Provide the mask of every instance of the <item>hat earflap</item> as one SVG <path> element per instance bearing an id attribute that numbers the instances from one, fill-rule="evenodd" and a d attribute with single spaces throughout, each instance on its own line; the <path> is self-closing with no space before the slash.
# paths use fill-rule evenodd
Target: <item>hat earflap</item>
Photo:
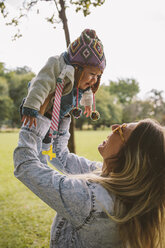
<path id="1" fill-rule="evenodd" d="M 74 118 L 78 119 L 82 115 L 82 111 L 80 107 L 79 109 L 78 103 L 79 105 L 78 101 L 79 93 L 79 83 L 82 77 L 84 72 L 83 72 L 84 70 L 82 69 L 85 69 L 81 66 L 77 64 L 72 65 L 74 66 L 75 72 L 75 79 L 77 91 L 76 100 L 76 107 L 71 110 L 71 114 L 72 114 Z"/>
<path id="2" fill-rule="evenodd" d="M 91 89 L 93 93 L 96 93 L 97 89 L 98 90 L 100 83 L 101 79 L 101 75 L 99 75 L 97 81 L 94 85 L 91 86 Z"/>
<path id="3" fill-rule="evenodd" d="M 75 77 L 76 87 L 78 87 L 78 89 L 80 85 L 79 84 L 82 77 L 84 73 L 84 68 L 81 66 L 77 64 L 75 65 L 73 65 L 75 70 L 75 75 L 74 73 Z"/>

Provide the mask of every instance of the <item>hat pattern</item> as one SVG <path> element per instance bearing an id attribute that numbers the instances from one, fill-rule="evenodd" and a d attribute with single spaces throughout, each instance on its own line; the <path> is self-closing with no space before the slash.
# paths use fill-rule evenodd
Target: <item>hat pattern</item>
<path id="1" fill-rule="evenodd" d="M 80 48 L 83 44 L 80 38 L 80 37 L 76 39 L 70 46 L 70 51 L 73 57 L 76 53 Z"/>
<path id="2" fill-rule="evenodd" d="M 73 43 L 71 43 L 68 49 L 68 53 L 69 61 L 74 64 L 85 65 L 97 66 L 98 67 L 102 70 L 104 70 L 106 62 L 105 59 L 103 48 L 103 46 L 101 42 L 98 38 L 95 31 L 93 30 L 87 29 L 82 32 L 81 36 L 76 39 Z"/>

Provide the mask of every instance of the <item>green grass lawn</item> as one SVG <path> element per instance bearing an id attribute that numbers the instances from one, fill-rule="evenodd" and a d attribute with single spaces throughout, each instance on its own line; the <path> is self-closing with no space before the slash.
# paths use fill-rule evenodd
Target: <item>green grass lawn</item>
<path id="1" fill-rule="evenodd" d="M 54 211 L 38 198 L 19 181 L 13 176 L 13 152 L 18 140 L 18 133 L 0 133 L 0 206 L 0 248 L 42 248 L 40 247 L 49 248 L 50 228 L 56 211 Z M 108 135 L 109 131 L 75 131 L 76 149 L 76 153 L 79 155 L 84 156 L 92 160 L 102 160 L 97 150 L 98 144 Z"/>

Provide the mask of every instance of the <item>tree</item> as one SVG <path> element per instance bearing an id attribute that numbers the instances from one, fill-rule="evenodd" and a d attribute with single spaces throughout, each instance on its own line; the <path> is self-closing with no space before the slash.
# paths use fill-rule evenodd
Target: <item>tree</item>
<path id="1" fill-rule="evenodd" d="M 9 124 L 9 121 L 11 118 L 12 113 L 13 109 L 13 102 L 9 95 L 9 88 L 7 78 L 7 71 L 4 63 L 0 63 L 0 127 L 3 124 Z"/>
<path id="2" fill-rule="evenodd" d="M 8 125 L 11 124 L 11 118 L 13 111 L 13 102 L 11 98 L 9 96 L 5 95 L 0 95 L 0 117 L 1 115 L 0 120 L 0 127 L 3 123 L 4 124 Z"/>
<path id="3" fill-rule="evenodd" d="M 69 3 L 66 3 L 69 1 L 63 0 L 58 0 L 60 1 L 54 0 L 42 0 L 43 4 L 44 2 L 46 3 L 47 2 L 53 6 L 51 16 L 47 17 L 47 21 L 54 25 L 54 24 L 59 22 L 59 20 L 62 21 L 64 32 L 65 33 L 66 45 L 68 47 L 70 43 L 70 38 L 66 15 L 66 8 L 69 7 Z M 8 23 L 8 25 L 13 25 L 18 26 L 20 21 L 23 17 L 27 16 L 29 11 L 35 6 L 37 6 L 38 7 L 37 12 L 39 15 L 39 10 L 38 3 L 42 1 L 39 0 L 24 0 L 20 9 L 18 16 L 11 19 Z M 93 6 L 95 7 L 100 6 L 106 1 L 104 0 L 95 0 L 91 1 L 87 0 L 81 0 L 77 1 L 69 0 L 70 4 L 76 6 L 76 12 L 81 11 L 83 12 L 84 16 L 86 16 L 90 14 L 90 7 Z M 72 117 L 72 122 L 70 128 L 70 132 L 71 134 L 69 142 L 69 148 L 71 152 L 75 152 L 74 131 L 74 126 L 73 119 Z M 6 1 L 4 0 L 0 0 L 0 7 L 1 13 L 4 18 L 8 18 L 8 13 L 9 15 L 6 5 Z M 19 27 L 17 31 L 17 32 L 13 38 L 14 39 L 21 37 L 22 35 L 20 32 Z"/>
<path id="4" fill-rule="evenodd" d="M 8 81 L 9 89 L 9 95 L 10 97 L 13 101 L 13 112 L 11 116 L 13 126 L 14 125 L 19 125 L 21 124 L 20 119 L 19 107 L 24 97 L 26 97 L 28 90 L 28 82 L 34 77 L 34 73 L 32 72 L 25 72 L 24 74 L 22 73 L 18 73 L 18 68 L 14 71 L 10 72 L 10 77 Z M 21 71 L 24 71 L 24 68 L 22 68 Z"/>
<path id="5" fill-rule="evenodd" d="M 153 116 L 153 106 L 151 102 L 152 101 L 147 100 L 143 101 L 138 100 L 136 101 L 135 101 L 130 104 L 126 105 L 123 109 L 123 122 L 128 122 L 126 123 L 137 121 L 146 118 L 152 118 Z"/>
<path id="6" fill-rule="evenodd" d="M 0 125 L 5 124 L 9 126 L 20 126 L 21 124 L 20 120 L 19 107 L 24 97 L 26 97 L 28 89 L 28 82 L 34 77 L 34 73 L 27 67 L 21 67 L 17 68 L 14 70 L 9 70 L 5 68 L 5 64 L 4 63 L 0 63 L 0 121 L 1 119 Z"/>
<path id="7" fill-rule="evenodd" d="M 149 95 L 149 100 L 151 101 L 153 108 L 153 114 L 154 118 L 158 120 L 160 123 L 164 124 L 165 122 L 165 104 L 162 94 L 165 92 L 154 89 L 152 89 L 149 93 L 150 97 Z"/>
<path id="8" fill-rule="evenodd" d="M 81 130 L 83 130 L 83 128 L 84 124 L 88 123 L 88 118 L 85 118 L 87 117 L 83 114 L 84 110 L 85 109 L 81 108 L 82 109 L 82 113 L 81 118 L 75 120 L 75 127 Z"/>
<path id="9" fill-rule="evenodd" d="M 113 95 L 113 94 L 117 96 L 121 104 L 127 105 L 125 104 L 130 104 L 133 99 L 133 97 L 137 95 L 139 92 L 139 83 L 134 79 L 130 79 L 126 78 L 128 79 L 120 79 L 116 82 L 117 81 L 110 81 L 110 85 L 109 89 L 111 94 Z"/>
<path id="10" fill-rule="evenodd" d="M 156 115 L 159 110 L 164 103 L 162 93 L 163 95 L 163 91 L 155 90 L 157 89 L 152 89 L 150 92 L 150 98 L 153 103 L 154 107 L 154 114 Z"/>
<path id="11" fill-rule="evenodd" d="M 0 95 L 8 95 L 8 86 L 7 79 L 4 77 L 0 76 Z"/>
<path id="12" fill-rule="evenodd" d="M 16 74 L 24 74 L 31 73 L 31 69 L 27 66 L 23 66 L 25 67 L 17 67 L 15 71 Z"/>
<path id="13" fill-rule="evenodd" d="M 5 74 L 5 67 L 4 63 L 0 62 L 0 75 L 2 78 Z"/>
<path id="14" fill-rule="evenodd" d="M 149 92 L 149 96 L 147 99 L 143 100 L 135 100 L 131 102 L 131 103 L 124 106 L 123 111 L 123 122 L 128 122 L 137 121 L 141 119 L 148 118 L 153 118 L 160 122 L 161 124 L 165 124 L 165 103 L 162 95 L 164 91 L 160 91 L 153 89 Z"/>

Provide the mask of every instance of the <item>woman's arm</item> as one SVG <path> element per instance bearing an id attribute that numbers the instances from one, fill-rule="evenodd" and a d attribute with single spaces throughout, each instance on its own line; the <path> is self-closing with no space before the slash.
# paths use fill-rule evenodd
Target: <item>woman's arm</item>
<path id="1" fill-rule="evenodd" d="M 86 182 L 72 178 L 62 175 L 45 164 L 42 164 L 38 157 L 41 146 L 42 140 L 46 133 L 50 125 L 50 120 L 43 116 L 39 115 L 37 119 L 37 128 L 29 128 L 26 126 L 22 127 L 19 135 L 19 139 L 18 146 L 14 152 L 14 164 L 15 168 L 14 173 L 17 178 L 22 182 L 33 192 L 41 199 L 62 216 L 70 221 L 75 225 L 79 225 L 83 223 L 85 219 L 89 214 L 92 208 L 91 200 L 92 194 Z"/>
<path id="2" fill-rule="evenodd" d="M 83 157 L 80 157 L 74 154 L 69 152 L 68 147 L 68 142 L 70 135 L 69 131 L 70 123 L 70 116 L 62 119 L 60 124 L 59 131 L 60 135 L 56 137 L 53 141 L 53 150 L 56 154 L 56 158 L 54 158 L 48 161 L 60 171 L 64 173 L 71 174 L 81 174 L 88 173 L 102 167 L 102 163 L 100 162 L 91 161 Z M 44 146 L 45 150 L 49 150 L 49 144 L 45 144 Z"/>

